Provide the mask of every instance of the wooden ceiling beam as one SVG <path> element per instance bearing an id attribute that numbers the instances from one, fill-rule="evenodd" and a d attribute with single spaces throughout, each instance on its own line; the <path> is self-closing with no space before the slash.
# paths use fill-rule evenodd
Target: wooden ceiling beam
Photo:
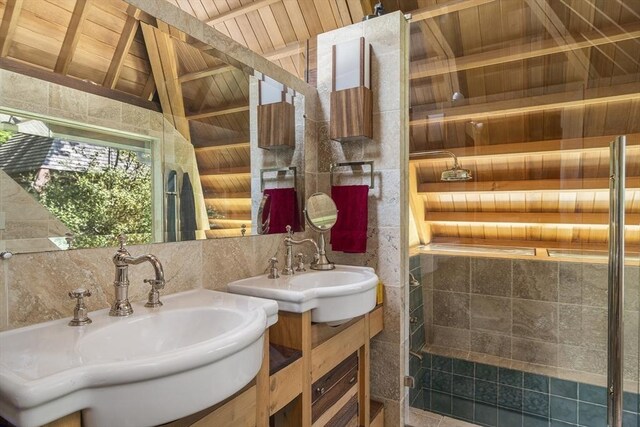
<path id="1" fill-rule="evenodd" d="M 505 63 L 544 56 L 602 45 L 640 38 L 640 22 L 624 26 L 624 30 L 611 29 L 572 36 L 575 42 L 558 45 L 555 40 L 547 39 L 535 44 L 528 42 L 515 46 L 492 50 L 476 54 L 453 58 L 415 61 L 411 63 L 410 79 L 418 79 Z"/>
<path id="2" fill-rule="evenodd" d="M 250 106 L 246 104 L 241 105 L 220 107 L 200 112 L 188 112 L 186 115 L 187 119 L 191 120 L 195 120 L 214 117 L 248 111 Z"/>
<path id="3" fill-rule="evenodd" d="M 211 151 L 220 150 L 234 149 L 241 148 L 250 148 L 250 142 L 237 142 L 235 143 L 222 143 L 218 145 L 214 145 L 202 146 L 195 147 L 196 154 L 203 153 Z"/>
<path id="4" fill-rule="evenodd" d="M 82 28 L 90 7 L 92 0 L 77 0 L 72 15 L 59 55 L 56 64 L 54 68 L 54 72 L 65 75 L 68 73 L 68 69 L 73 59 L 74 54 L 82 32 Z"/>
<path id="5" fill-rule="evenodd" d="M 494 1 L 496 0 L 453 0 L 448 2 L 437 4 L 414 10 L 408 13 L 411 15 L 411 21 L 414 22 L 437 17 L 443 15 L 483 5 Z"/>
<path id="6" fill-rule="evenodd" d="M 199 71 L 188 73 L 181 76 L 179 78 L 180 83 L 183 83 L 204 78 L 212 76 L 229 72 L 235 70 L 236 68 L 232 66 L 228 65 L 220 65 L 211 68 Z"/>
<path id="7" fill-rule="evenodd" d="M 640 98 L 640 82 L 630 83 L 607 87 L 598 87 L 588 89 L 542 95 L 477 104 L 427 111 L 419 115 L 427 118 L 411 118 L 410 126 L 422 126 L 437 123 L 445 123 L 455 121 L 483 119 L 489 116 L 522 114 L 546 110 L 567 108 L 637 99 Z"/>
<path id="8" fill-rule="evenodd" d="M 200 170 L 199 174 L 201 178 L 206 177 L 222 177 L 226 178 L 235 177 L 250 177 L 251 171 L 249 166 L 241 166 L 239 167 L 223 168 Z"/>
<path id="9" fill-rule="evenodd" d="M 179 81 L 183 83 L 231 71 L 238 68 L 225 64 L 224 65 L 220 65 L 207 69 L 189 73 L 187 73 L 179 77 Z M 304 49 L 302 43 L 295 42 L 261 55 L 270 61 L 274 61 L 300 54 Z"/>
<path id="10" fill-rule="evenodd" d="M 17 27 L 18 20 L 24 1 L 22 0 L 7 0 L 0 25 L 0 58 L 7 56 Z"/>
<path id="11" fill-rule="evenodd" d="M 455 154 L 460 162 L 473 158 L 488 157 L 498 157 L 502 158 L 511 157 L 521 157 L 531 155 L 559 154 L 594 151 L 599 150 L 608 150 L 610 142 L 614 139 L 614 135 L 609 136 L 603 136 L 579 138 L 534 141 L 518 143 L 499 144 L 454 148 L 448 148 L 447 150 Z M 428 155 L 421 157 L 412 157 L 409 162 L 419 164 L 447 160 L 448 158 L 439 158 Z M 628 147 L 640 146 L 640 133 L 626 134 Z"/>
<path id="12" fill-rule="evenodd" d="M 213 202 L 224 200 L 239 201 L 244 201 L 246 200 L 250 202 L 251 198 L 251 192 L 241 192 L 239 193 L 220 193 L 216 195 L 210 194 L 212 195 L 205 194 L 205 200 Z"/>
<path id="13" fill-rule="evenodd" d="M 236 8 L 230 10 L 219 15 L 204 22 L 208 24 L 214 26 L 227 20 L 233 19 L 244 15 L 248 13 L 281 1 L 282 0 L 258 0 L 248 3 Z"/>
<path id="14" fill-rule="evenodd" d="M 176 53 L 172 38 L 167 34 L 147 24 L 141 23 L 143 35 L 148 54 L 155 83 L 161 103 L 164 117 L 188 140 L 190 140 L 190 133 L 188 121 L 185 116 L 185 109 L 181 86 L 178 81 L 178 70 Z"/>
<path id="15" fill-rule="evenodd" d="M 511 211 L 507 212 L 454 212 L 450 211 L 436 212 L 425 212 L 425 222 L 443 222 L 504 223 L 554 224 L 598 225 L 605 225 L 609 223 L 609 216 L 608 212 L 600 213 L 568 212 L 515 212 Z M 635 225 L 640 224 L 640 214 L 636 213 L 626 213 L 626 223 Z"/>
<path id="16" fill-rule="evenodd" d="M 554 11 L 549 3 L 545 0 L 524 0 L 528 5 L 535 16 L 540 20 L 542 24 L 559 46 L 577 43 L 562 21 Z M 583 76 L 581 80 L 585 81 L 589 78 L 590 68 L 590 61 L 582 50 L 571 50 L 566 52 L 569 62 L 574 69 L 574 72 Z"/>
<path id="17" fill-rule="evenodd" d="M 605 190 L 609 190 L 609 177 L 602 178 L 560 179 L 497 181 L 444 182 L 430 183 L 422 183 L 418 185 L 418 194 L 423 195 L 441 193 L 446 194 L 455 193 L 474 194 L 504 192 L 578 192 L 586 191 L 591 192 Z M 640 189 L 640 177 L 627 177 L 626 182 L 626 188 L 629 190 L 636 190 Z"/>
<path id="18" fill-rule="evenodd" d="M 0 68 L 46 81 L 70 88 L 104 97 L 143 108 L 158 112 L 161 111 L 160 106 L 156 103 L 125 92 L 111 89 L 72 77 L 60 75 L 39 67 L 32 66 L 20 61 L 9 58 L 0 58 Z"/>
<path id="19" fill-rule="evenodd" d="M 129 5 L 127 9 L 127 18 L 113 56 L 110 65 L 103 82 L 103 86 L 113 89 L 116 87 L 124 62 L 132 44 L 139 26 L 139 22 L 140 10 L 131 5 Z"/>

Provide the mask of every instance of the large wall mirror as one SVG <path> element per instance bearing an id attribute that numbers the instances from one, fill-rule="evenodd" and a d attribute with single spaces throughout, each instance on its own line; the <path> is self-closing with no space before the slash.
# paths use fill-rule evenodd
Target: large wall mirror
<path id="1" fill-rule="evenodd" d="M 135 132 L 90 117 L 86 120 L 61 119 L 49 109 L 47 114 L 16 107 L 16 102 L 4 101 L 0 106 L 0 247 L 15 253 L 115 246 L 118 233 L 127 233 L 130 242 L 139 244 L 280 233 L 288 223 L 302 230 L 301 208 L 304 197 L 304 96 L 269 77 L 233 61 L 217 50 L 157 21 L 156 26 L 142 21 L 135 40 L 144 50 L 154 91 L 144 95 L 159 104 L 162 112 L 151 112 L 148 128 L 139 123 Z"/>

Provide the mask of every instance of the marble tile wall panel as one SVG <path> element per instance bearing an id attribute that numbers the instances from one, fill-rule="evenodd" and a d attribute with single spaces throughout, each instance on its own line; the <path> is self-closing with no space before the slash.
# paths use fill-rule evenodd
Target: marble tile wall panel
<path id="1" fill-rule="evenodd" d="M 423 280 L 426 288 L 431 284 L 433 291 L 426 289 L 423 303 L 427 341 L 429 345 L 491 357 L 497 357 L 508 363 L 536 364 L 550 368 L 572 371 L 574 375 L 606 375 L 607 315 L 607 264 L 500 259 L 446 255 L 422 254 Z M 640 291 L 639 267 L 627 266 L 625 270 L 625 378 L 629 381 L 638 381 L 638 295 Z M 470 300 L 467 307 L 465 297 Z"/>
<path id="2" fill-rule="evenodd" d="M 317 164 L 317 189 L 330 194 L 329 165 L 334 162 L 373 160 L 375 168 L 375 188 L 369 193 L 368 214 L 367 252 L 363 254 L 350 254 L 328 251 L 329 259 L 339 263 L 374 267 L 385 286 L 385 330 L 372 342 L 372 384 L 371 393 L 374 398 L 385 400 L 386 425 L 402 425 L 404 400 L 408 394 L 402 384 L 402 378 L 408 370 L 405 347 L 409 346 L 408 306 L 410 301 L 408 284 L 409 260 L 406 251 L 408 244 L 408 201 L 403 199 L 407 193 L 408 121 L 408 102 L 405 93 L 407 89 L 407 27 L 404 17 L 398 12 L 370 21 L 359 23 L 320 35 L 318 39 L 317 120 L 316 132 L 318 139 Z M 374 95 L 373 115 L 374 121 L 373 140 L 339 143 L 328 139 L 328 132 L 330 113 L 329 106 L 332 64 L 331 47 L 338 42 L 356 39 L 363 36 L 372 47 L 372 91 Z M 368 184 L 368 176 L 358 175 L 351 176 L 347 171 L 335 180 L 341 184 Z M 426 329 L 412 331 L 423 336 Z M 398 410 L 387 410 L 387 406 Z M 374 373 L 380 367 L 380 372 Z"/>

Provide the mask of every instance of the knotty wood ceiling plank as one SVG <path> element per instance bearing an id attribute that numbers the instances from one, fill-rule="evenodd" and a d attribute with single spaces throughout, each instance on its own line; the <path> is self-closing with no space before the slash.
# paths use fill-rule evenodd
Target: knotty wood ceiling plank
<path id="1" fill-rule="evenodd" d="M 66 75 L 70 66 L 77 45 L 81 35 L 84 22 L 92 3 L 92 0 L 77 0 L 65 37 L 56 64 L 54 68 L 54 72 Z"/>
<path id="2" fill-rule="evenodd" d="M 22 0 L 7 0 L 0 25 L 0 57 L 4 57 L 8 54 L 17 26 L 18 21 L 24 1 Z"/>

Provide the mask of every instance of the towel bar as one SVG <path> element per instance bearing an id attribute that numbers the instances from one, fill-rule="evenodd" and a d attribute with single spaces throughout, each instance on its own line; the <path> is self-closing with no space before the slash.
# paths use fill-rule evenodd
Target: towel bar
<path id="1" fill-rule="evenodd" d="M 330 166 L 330 182 L 332 187 L 334 184 L 334 170 L 339 167 L 354 166 L 363 166 L 368 165 L 370 168 L 370 183 L 369 188 L 374 189 L 374 161 L 358 161 L 356 162 L 350 162 L 332 163 Z"/>
<path id="2" fill-rule="evenodd" d="M 292 171 L 294 176 L 293 175 L 294 181 L 294 189 L 297 189 L 297 167 L 293 166 L 288 167 L 278 168 L 266 168 L 260 170 L 260 184 L 261 192 L 263 192 L 265 188 L 264 174 L 271 172 L 281 173 L 282 172 L 286 174 L 287 172 Z"/>

